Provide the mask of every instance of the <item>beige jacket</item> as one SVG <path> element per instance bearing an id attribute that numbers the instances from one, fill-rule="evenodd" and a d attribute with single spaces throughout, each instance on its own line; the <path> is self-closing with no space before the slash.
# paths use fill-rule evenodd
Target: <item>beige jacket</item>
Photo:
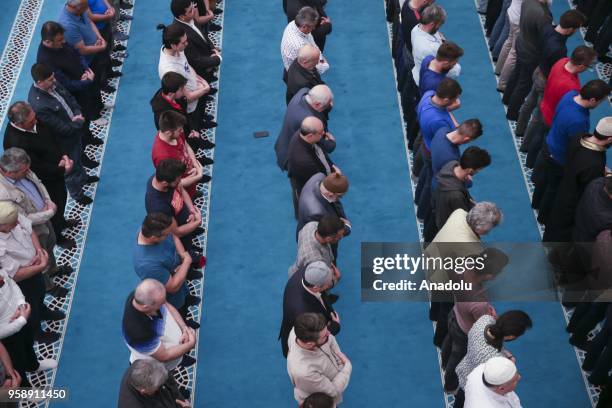
<path id="1" fill-rule="evenodd" d="M 425 255 L 431 258 L 460 257 L 479 254 L 485 249 L 478 237 L 467 223 L 467 212 L 462 209 L 456 209 L 450 216 L 442 228 L 437 234 L 430 245 L 425 249 Z M 430 281 L 443 283 L 449 280 L 447 272 L 443 269 L 437 270 L 434 269 L 426 271 L 426 276 Z"/>
<path id="2" fill-rule="evenodd" d="M 19 212 L 27 217 L 32 223 L 34 231 L 39 235 L 46 235 L 50 234 L 48 221 L 53 217 L 56 211 L 50 210 L 38 211 L 34 204 L 28 195 L 12 184 L 4 175 L 0 174 L 0 201 L 9 201 L 14 203 L 18 208 Z M 46 189 L 35 173 L 30 170 L 25 177 L 35 185 L 45 202 L 52 202 Z"/>
<path id="3" fill-rule="evenodd" d="M 292 329 L 288 340 L 289 352 L 287 358 L 287 368 L 289 376 L 294 387 L 294 397 L 300 405 L 310 395 L 316 392 L 322 392 L 334 398 L 335 404 L 340 404 L 342 400 L 342 395 L 349 383 L 352 367 L 350 361 L 342 365 L 335 352 L 340 350 L 334 336 L 330 334 L 327 343 L 313 351 L 304 349 L 297 344 L 294 329 Z"/>

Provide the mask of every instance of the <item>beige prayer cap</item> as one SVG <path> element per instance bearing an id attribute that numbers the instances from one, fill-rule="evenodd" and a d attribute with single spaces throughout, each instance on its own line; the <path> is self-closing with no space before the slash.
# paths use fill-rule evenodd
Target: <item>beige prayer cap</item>
<path id="1" fill-rule="evenodd" d="M 13 223 L 17 220 L 18 216 L 18 211 L 16 206 L 12 202 L 8 201 L 0 201 L 0 225 L 5 224 L 9 224 Z"/>
<path id="2" fill-rule="evenodd" d="M 595 131 L 599 134 L 605 137 L 612 137 L 612 117 L 605 117 L 600 120 L 599 121 L 596 127 Z"/>

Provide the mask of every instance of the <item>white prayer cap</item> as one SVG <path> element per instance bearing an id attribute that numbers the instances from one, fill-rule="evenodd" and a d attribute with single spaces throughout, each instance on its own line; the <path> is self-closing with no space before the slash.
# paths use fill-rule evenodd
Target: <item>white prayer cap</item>
<path id="1" fill-rule="evenodd" d="M 605 117 L 600 120 L 599 121 L 596 127 L 595 131 L 599 134 L 606 137 L 612 137 L 612 116 L 608 116 L 610 117 Z"/>
<path id="2" fill-rule="evenodd" d="M 492 385 L 501 385 L 506 383 L 513 379 L 517 371 L 515 364 L 509 359 L 505 357 L 493 357 L 485 363 L 483 375 L 486 382 Z"/>

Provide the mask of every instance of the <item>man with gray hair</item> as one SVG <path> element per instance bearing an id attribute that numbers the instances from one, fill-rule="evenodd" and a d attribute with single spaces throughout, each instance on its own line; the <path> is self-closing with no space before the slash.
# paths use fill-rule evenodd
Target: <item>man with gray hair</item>
<path id="1" fill-rule="evenodd" d="M 283 305 L 283 317 L 279 334 L 283 355 L 287 358 L 288 348 L 288 338 L 298 316 L 303 313 L 319 313 L 323 315 L 327 321 L 327 326 L 332 334 L 336 335 L 340 330 L 340 319 L 338 315 L 327 300 L 327 296 L 323 296 L 323 292 L 333 287 L 334 282 L 332 269 L 323 261 L 315 261 L 300 269 L 293 274 L 287 283 L 284 290 Z"/>
<path id="2" fill-rule="evenodd" d="M 72 177 L 74 172 L 85 171 L 77 169 L 65 150 L 59 142 L 51 129 L 37 119 L 36 114 L 28 103 L 19 101 L 10 106 L 8 116 L 10 122 L 6 129 L 4 139 L 4 148 L 18 147 L 24 149 L 32 161 L 31 166 L 32 170 L 41 180 L 48 192 L 52 201 L 57 205 L 58 209 L 51 222 L 56 233 L 57 244 L 65 248 L 71 248 L 75 246 L 74 240 L 64 237 L 61 233 L 64 228 L 77 227 L 80 223 L 78 219 L 66 220 L 64 216 L 67 198 L 67 180 Z"/>
<path id="3" fill-rule="evenodd" d="M 419 84 L 421 65 L 425 57 L 432 55 L 436 55 L 438 49 L 446 39 L 439 30 L 446 20 L 446 12 L 442 7 L 436 4 L 433 4 L 425 8 L 421 16 L 420 24 L 416 25 L 412 30 L 411 35 L 412 53 L 415 65 L 412 70 L 413 78 L 416 84 Z M 454 78 L 458 77 L 462 68 L 458 63 L 448 72 L 447 77 Z"/>
<path id="4" fill-rule="evenodd" d="M 127 369 L 123 377 L 120 388 L 118 402 L 118 408 L 145 408 L 150 407 L 165 408 L 190 407 L 189 403 L 180 392 L 174 378 L 169 374 L 164 365 L 156 360 L 137 360 Z"/>
<path id="5" fill-rule="evenodd" d="M 57 206 L 51 199 L 46 189 L 40 180 L 30 168 L 31 162 L 30 158 L 24 150 L 20 148 L 13 147 L 6 150 L 0 158 L 0 201 L 8 201 L 13 203 L 17 206 L 19 213 L 25 216 L 29 219 L 41 245 L 49 255 L 49 269 L 46 276 L 71 273 L 72 269 L 68 267 L 58 269 L 53 252 L 56 242 L 56 236 L 50 220 L 55 214 L 57 210 Z M 49 279 L 45 279 L 47 288 L 53 296 L 60 297 L 66 296 L 68 290 L 60 286 L 52 284 Z"/>
<path id="6" fill-rule="evenodd" d="M 154 359 L 163 363 L 168 370 L 172 370 L 181 364 L 184 368 L 194 364 L 195 360 L 186 354 L 196 345 L 196 338 L 195 331 L 186 325 L 176 308 L 166 301 L 166 291 L 164 285 L 155 279 L 144 279 L 128 297 L 125 304 L 122 326 L 123 337 L 131 353 L 130 358 L 131 363 L 140 359 Z"/>
<path id="7" fill-rule="evenodd" d="M 287 171 L 288 150 L 289 144 L 292 138 L 299 129 L 303 121 L 306 117 L 313 116 L 319 119 L 323 123 L 325 132 L 318 145 L 327 153 L 332 153 L 336 146 L 335 137 L 327 130 L 328 114 L 333 106 L 333 94 L 327 85 L 317 85 L 310 89 L 306 88 L 300 89 L 290 101 L 285 113 L 283 126 L 278 136 L 274 146 L 278 165 L 283 171 Z"/>
<path id="8" fill-rule="evenodd" d="M 315 29 L 311 33 L 317 46 L 323 51 L 325 47 L 326 38 L 332 31 L 332 24 L 325 10 L 327 0 L 283 0 L 286 5 L 284 8 L 289 23 L 296 18 L 297 14 L 301 8 L 308 6 L 312 7 L 317 12 L 319 16 L 318 22 Z"/>
<path id="9" fill-rule="evenodd" d="M 287 105 L 293 97 L 300 89 L 305 88 L 310 89 L 317 85 L 324 84 L 316 67 L 320 58 L 321 52 L 315 47 L 307 43 L 299 49 L 297 58 L 292 63 L 287 71 L 287 76 L 286 83 L 287 87 L 286 96 Z"/>
<path id="10" fill-rule="evenodd" d="M 426 257 L 443 259 L 447 257 L 453 258 L 483 253 L 484 247 L 480 238 L 489 232 L 502 221 L 503 215 L 501 211 L 493 202 L 477 202 L 469 212 L 460 208 L 453 212 L 425 250 Z M 452 294 L 439 292 L 437 301 L 431 301 L 430 319 L 437 322 L 433 343 L 440 348 L 448 330 L 448 315 L 454 305 Z M 450 278 L 447 271 L 443 268 L 433 268 L 426 271 L 427 279 L 433 282 L 448 282 Z"/>
<path id="11" fill-rule="evenodd" d="M 318 49 L 314 39 L 311 33 L 317 26 L 319 22 L 319 15 L 312 7 L 303 7 L 297 14 L 294 21 L 289 22 L 284 31 L 281 43 L 281 55 L 284 67 L 286 73 L 293 62 L 297 58 L 299 50 L 305 45 L 309 44 Z M 321 74 L 325 73 L 329 69 L 329 65 L 322 53 L 316 66 L 317 71 Z"/>

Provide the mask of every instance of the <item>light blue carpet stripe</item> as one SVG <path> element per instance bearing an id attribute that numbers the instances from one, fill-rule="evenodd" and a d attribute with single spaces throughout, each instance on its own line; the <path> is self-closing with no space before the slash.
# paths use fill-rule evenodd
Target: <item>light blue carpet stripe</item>
<path id="1" fill-rule="evenodd" d="M 279 44 L 285 24 L 280 3 L 265 2 L 256 4 L 229 4 L 225 15 L 224 68 L 219 110 L 219 122 L 209 235 L 204 328 L 201 332 L 196 406 L 236 406 L 287 407 L 295 404 L 277 337 L 282 311 L 282 292 L 287 278 L 286 270 L 295 258 L 295 228 L 287 178 L 276 168 L 273 146 L 285 109 Z M 361 241 L 416 241 L 417 236 L 394 86 L 382 5 L 378 2 L 360 0 L 352 2 L 332 2 L 328 11 L 335 25 L 325 53 L 332 67 L 326 77 L 336 97 L 329 127 L 339 142 L 334 158 L 351 180 L 351 189 L 343 201 L 354 227 L 353 234 L 341 243 L 339 265 L 345 276 L 337 290 L 341 297 L 337 305 L 343 324 L 338 340 L 354 365 L 353 377 L 345 396 L 346 406 L 443 406 L 435 351 L 427 346 L 431 340 L 431 329 L 425 304 L 360 304 L 359 250 Z M 272 136 L 267 139 L 252 139 L 251 132 L 268 129 Z"/>

